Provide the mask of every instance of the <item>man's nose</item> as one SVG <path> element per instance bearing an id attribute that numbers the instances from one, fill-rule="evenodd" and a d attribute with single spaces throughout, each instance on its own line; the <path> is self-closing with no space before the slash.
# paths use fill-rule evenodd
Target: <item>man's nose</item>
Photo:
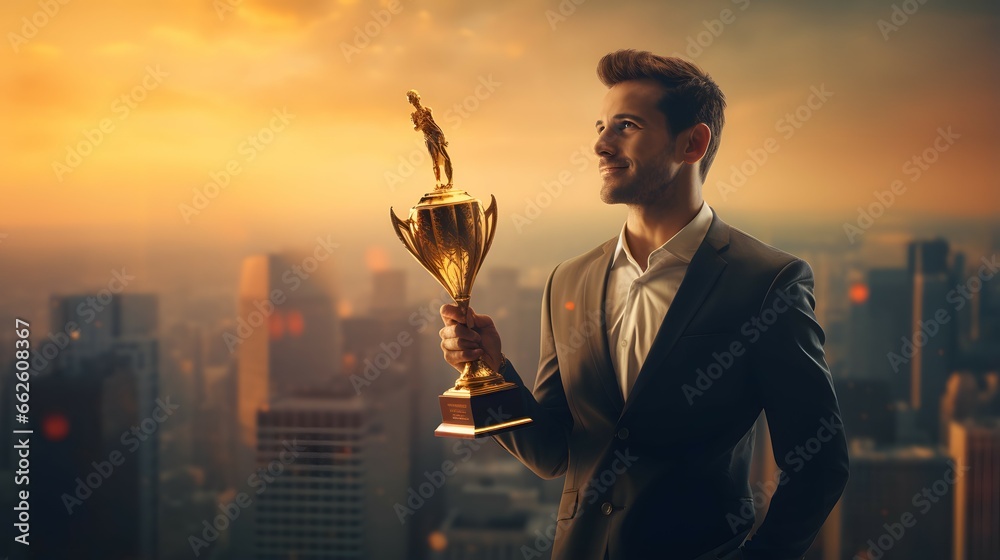
<path id="1" fill-rule="evenodd" d="M 613 156 L 616 152 L 611 136 L 610 138 L 611 131 L 609 127 L 599 134 L 597 140 L 595 141 L 594 148 L 595 153 L 600 156 Z"/>

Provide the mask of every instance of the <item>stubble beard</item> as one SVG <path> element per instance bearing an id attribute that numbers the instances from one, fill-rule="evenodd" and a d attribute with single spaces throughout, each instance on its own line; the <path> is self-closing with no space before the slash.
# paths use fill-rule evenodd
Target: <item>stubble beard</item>
<path id="1" fill-rule="evenodd" d="M 646 172 L 640 172 L 631 178 L 623 178 L 605 177 L 600 195 L 603 202 L 607 204 L 621 204 L 641 206 L 651 206 L 660 200 L 671 190 L 671 186 L 679 173 L 680 167 L 673 175 L 669 175 L 669 168 L 665 165 L 659 165 L 652 169 L 647 168 Z"/>

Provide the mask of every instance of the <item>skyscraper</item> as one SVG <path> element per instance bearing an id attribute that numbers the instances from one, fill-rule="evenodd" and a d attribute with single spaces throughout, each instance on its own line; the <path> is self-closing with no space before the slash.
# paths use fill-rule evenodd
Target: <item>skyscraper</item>
<path id="1" fill-rule="evenodd" d="M 992 354 L 994 358 L 1000 354 L 995 343 L 1000 339 L 1000 273 L 983 282 L 982 290 L 974 296 L 975 301 L 972 310 L 974 314 L 973 330 L 970 334 L 974 341 L 981 341 L 984 346 L 988 346 L 993 350 Z M 983 258 L 989 260 L 1000 251 L 1000 247 L 995 247 L 993 254 Z"/>
<path id="2" fill-rule="evenodd" d="M 237 326 L 235 332 L 223 335 L 231 352 L 238 353 L 238 404 L 242 443 L 250 449 L 255 448 L 257 410 L 273 399 L 333 378 L 338 360 L 337 324 L 333 303 L 322 271 L 306 267 L 312 257 L 302 257 L 292 254 L 251 256 L 244 260 L 240 279 Z"/>
<path id="3" fill-rule="evenodd" d="M 328 398 L 289 398 L 275 403 L 258 414 L 257 468 L 261 475 L 256 507 L 254 538 L 255 557 L 260 559 L 297 557 L 324 558 L 365 558 L 364 527 L 365 433 L 368 427 L 360 400 Z"/>
<path id="4" fill-rule="evenodd" d="M 408 426 L 394 420 L 394 403 L 387 403 L 388 410 L 367 403 L 347 386 L 343 390 L 311 391 L 309 396 L 295 396 L 277 401 L 258 414 L 258 434 L 257 468 L 262 480 L 256 495 L 254 537 L 255 557 L 261 560 L 283 558 L 344 559 L 404 558 L 408 546 L 407 527 L 398 521 L 392 504 L 405 498 L 408 479 L 408 453 L 397 445 Z"/>
<path id="5" fill-rule="evenodd" d="M 159 349 L 157 334 L 157 297 L 144 294 L 101 294 L 51 297 L 52 329 L 57 333 L 68 332 L 65 346 L 32 381 L 32 424 L 43 444 L 32 447 L 32 476 L 45 483 L 32 486 L 35 542 L 45 543 L 32 549 L 40 557 L 91 556 L 112 559 L 156 560 L 159 501 L 159 426 L 170 417 L 177 403 L 158 393 Z"/>
<path id="6" fill-rule="evenodd" d="M 824 529 L 824 560 L 840 560 L 906 558 L 948 559 L 952 550 L 952 526 L 954 489 L 948 481 L 950 474 L 955 472 L 948 456 L 935 448 L 920 446 L 900 446 L 880 448 L 855 442 L 852 446 L 850 482 Z"/>
<path id="7" fill-rule="evenodd" d="M 336 372 L 339 347 L 337 322 L 327 279 L 318 260 L 311 255 L 285 253 L 250 256 L 244 260 L 239 283 L 237 324 L 234 332 L 225 332 L 223 338 L 229 351 L 237 355 L 236 404 L 238 432 L 233 480 L 246 480 L 255 470 L 257 451 L 258 411 L 267 409 L 273 402 L 307 388 L 331 382 Z M 233 526 L 233 553 L 244 558 L 250 554 L 256 508 L 249 508 L 244 522 Z"/>
<path id="8" fill-rule="evenodd" d="M 885 381 L 890 389 L 890 400 L 910 400 L 910 369 L 904 365 L 895 365 L 886 358 L 889 352 L 899 353 L 903 340 L 911 337 L 912 291 L 912 280 L 907 270 L 902 268 L 874 268 L 868 271 L 866 290 L 864 301 L 860 305 L 859 312 L 863 313 L 864 323 L 863 333 L 853 339 L 858 342 L 852 349 L 852 354 L 859 357 L 857 371 L 851 376 Z"/>
<path id="9" fill-rule="evenodd" d="M 988 402 L 988 394 L 980 390 L 976 375 L 971 371 L 959 370 L 952 373 L 948 379 L 945 394 L 942 398 L 940 419 L 942 436 L 941 443 L 946 446 L 950 446 L 951 423 L 956 421 L 960 423 L 965 419 L 983 416 L 985 406 Z"/>
<path id="10" fill-rule="evenodd" d="M 946 240 L 938 238 L 930 241 L 914 241 L 908 244 L 908 269 L 912 279 L 912 319 L 910 333 L 910 350 L 909 364 L 910 374 L 910 405 L 916 416 L 917 428 L 929 438 L 929 442 L 937 442 L 939 435 L 939 401 L 944 393 L 954 347 L 954 321 L 947 308 L 946 296 L 952 280 L 947 262 L 949 248 Z"/>
<path id="11" fill-rule="evenodd" d="M 153 294 L 113 294 L 105 290 L 96 294 L 54 295 L 50 297 L 50 330 L 57 338 L 61 338 L 61 333 L 67 333 L 68 340 L 57 356 L 47 361 L 52 366 L 57 366 L 70 375 L 80 373 L 83 363 L 113 348 L 118 341 L 158 336 L 158 298 Z"/>
<path id="12" fill-rule="evenodd" d="M 958 421 L 950 423 L 949 449 L 960 471 L 964 473 L 957 481 L 954 517 L 955 536 L 954 541 L 954 560 L 993 560 L 1000 557 L 1000 418 Z"/>

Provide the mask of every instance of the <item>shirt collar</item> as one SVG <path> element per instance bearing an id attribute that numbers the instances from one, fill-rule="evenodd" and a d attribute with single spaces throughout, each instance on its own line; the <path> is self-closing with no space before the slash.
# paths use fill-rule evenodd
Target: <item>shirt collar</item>
<path id="1" fill-rule="evenodd" d="M 648 266 L 652 266 L 666 257 L 668 253 L 685 263 L 689 263 L 706 236 L 713 219 L 713 212 L 705 200 L 694 218 L 665 243 L 650 253 Z M 628 248 L 625 238 L 626 225 L 623 225 L 617 243 L 613 259 L 613 266 L 622 258 L 626 258 L 636 266 L 639 266 Z"/>

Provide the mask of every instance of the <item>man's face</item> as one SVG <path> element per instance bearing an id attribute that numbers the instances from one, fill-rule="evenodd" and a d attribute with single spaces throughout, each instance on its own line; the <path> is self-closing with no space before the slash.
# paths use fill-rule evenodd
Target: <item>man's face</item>
<path id="1" fill-rule="evenodd" d="M 657 106 L 665 91 L 662 86 L 650 80 L 630 80 L 613 85 L 606 94 L 596 126 L 598 137 L 594 147 L 596 153 L 600 158 L 599 168 L 603 181 L 601 200 L 608 204 L 623 203 L 645 206 L 662 199 L 681 169 L 681 162 L 674 153 L 676 144 L 671 138 L 665 115 Z"/>

